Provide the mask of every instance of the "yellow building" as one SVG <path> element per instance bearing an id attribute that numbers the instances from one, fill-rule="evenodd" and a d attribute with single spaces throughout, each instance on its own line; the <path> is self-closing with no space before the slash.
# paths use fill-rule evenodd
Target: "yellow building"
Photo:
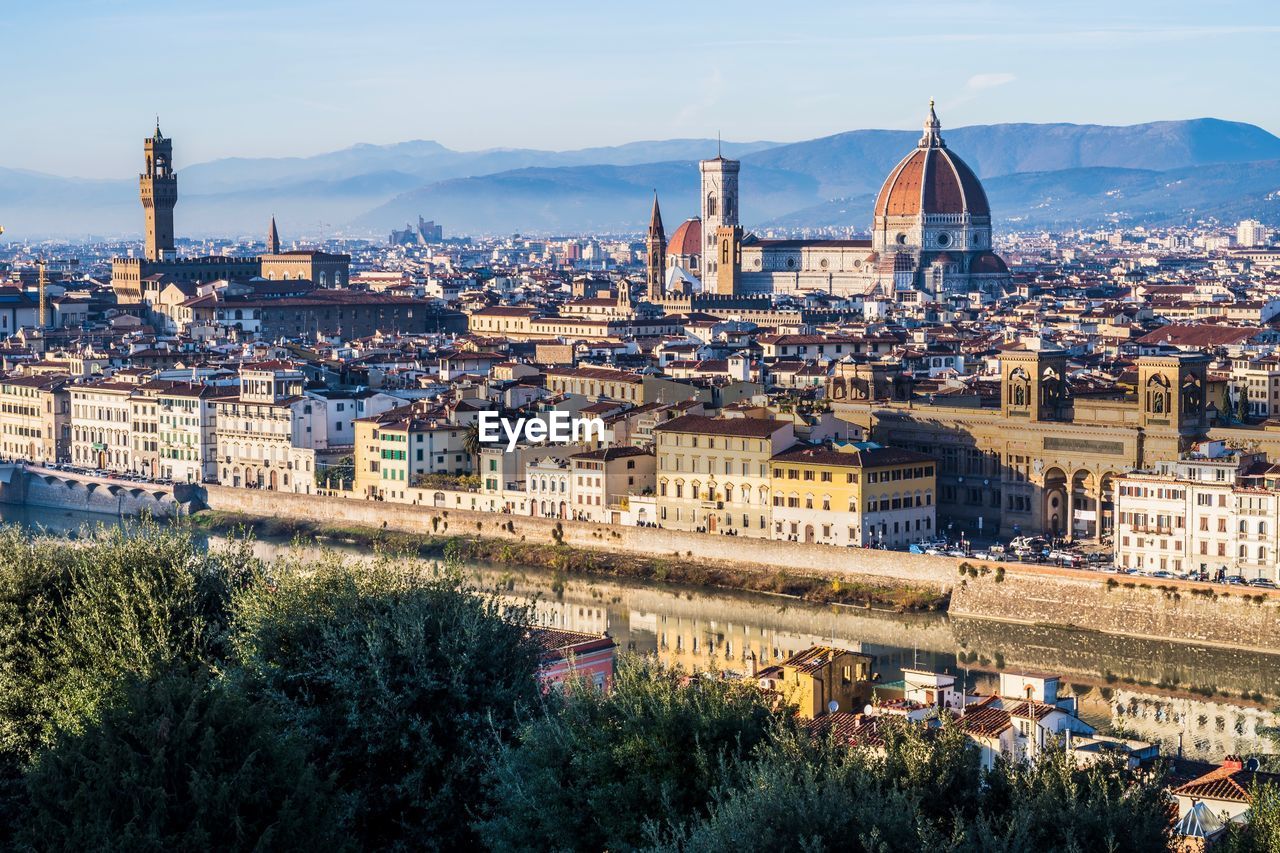
<path id="1" fill-rule="evenodd" d="M 68 376 L 28 376 L 0 378 L 0 451 L 6 459 L 21 459 L 37 462 L 60 462 L 69 459 L 71 441 L 70 422 L 70 396 L 67 388 Z"/>
<path id="2" fill-rule="evenodd" d="M 934 536 L 936 523 L 936 466 L 932 457 L 913 451 L 867 443 L 856 443 L 833 446 L 797 446 L 777 455 L 771 460 L 772 539 L 860 547 L 883 545 L 897 547 Z"/>
<path id="3" fill-rule="evenodd" d="M 660 526 L 671 529 L 690 530 L 770 538 L 770 459 L 795 443 L 793 423 L 758 417 L 713 418 L 700 415 L 685 415 L 658 425 L 653 430 L 657 460 L 657 508 Z"/>
<path id="4" fill-rule="evenodd" d="M 788 658 L 780 664 L 754 673 L 752 677 L 764 688 L 777 691 L 788 704 L 795 705 L 801 718 L 812 719 L 834 712 L 860 712 L 870 700 L 871 691 L 873 656 L 828 646 L 813 646 Z"/>

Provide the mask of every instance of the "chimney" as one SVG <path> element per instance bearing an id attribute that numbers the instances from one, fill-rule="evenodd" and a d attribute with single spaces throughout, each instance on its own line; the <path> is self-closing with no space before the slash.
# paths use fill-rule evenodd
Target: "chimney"
<path id="1" fill-rule="evenodd" d="M 750 651 L 747 656 L 748 664 L 748 675 L 753 678 L 757 675 L 758 670 L 757 657 L 754 651 Z"/>
<path id="2" fill-rule="evenodd" d="M 1224 770 L 1236 771 L 1243 770 L 1243 759 L 1238 755 L 1227 755 L 1224 760 L 1221 766 Z"/>

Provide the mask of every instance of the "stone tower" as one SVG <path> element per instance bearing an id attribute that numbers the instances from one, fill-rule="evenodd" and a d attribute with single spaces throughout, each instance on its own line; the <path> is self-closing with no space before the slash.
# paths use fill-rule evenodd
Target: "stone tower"
<path id="1" fill-rule="evenodd" d="M 145 255 L 148 260 L 162 260 L 174 256 L 174 239 L 173 210 L 177 200 L 177 181 L 172 162 L 172 141 L 162 135 L 157 119 L 155 134 L 144 142 L 145 172 L 140 175 L 140 195 L 145 214 Z"/>
<path id="2" fill-rule="evenodd" d="M 1142 426 L 1149 430 L 1167 429 L 1188 436 L 1200 436 L 1209 429 L 1207 390 L 1209 357 L 1199 353 L 1179 353 L 1167 356 L 1146 356 L 1138 359 L 1138 384 L 1136 389 L 1139 399 Z"/>
<path id="3" fill-rule="evenodd" d="M 1063 350 L 1038 348 L 1027 350 L 1011 350 L 1003 352 L 1000 357 L 1001 371 L 1001 401 L 1002 415 L 1007 418 L 1024 420 L 1030 422 L 1065 420 L 1070 403 L 1066 374 L 1067 370 L 1067 354 Z"/>
<path id="4" fill-rule="evenodd" d="M 719 232 L 721 228 L 734 228 L 739 225 L 738 192 L 739 161 L 726 159 L 718 154 L 717 158 L 700 161 L 701 187 L 701 225 L 703 237 L 702 256 L 702 271 L 704 280 L 715 280 L 718 264 Z"/>
<path id="5" fill-rule="evenodd" d="M 655 190 L 650 223 L 646 239 L 646 266 L 647 298 L 653 303 L 663 298 L 666 248 L 666 240 L 660 213 L 657 194 Z"/>
<path id="6" fill-rule="evenodd" d="M 273 216 L 271 219 L 267 241 L 267 253 L 271 255 L 275 255 L 279 254 L 280 248 L 280 241 L 276 221 Z"/>
<path id="7" fill-rule="evenodd" d="M 713 271 L 704 273 L 703 282 L 703 291 L 720 295 L 729 296 L 737 295 L 739 290 L 739 274 L 741 267 L 741 253 L 742 227 L 736 225 L 721 225 L 714 234 L 711 257 L 714 263 L 709 267 L 704 263 L 704 267 Z"/>

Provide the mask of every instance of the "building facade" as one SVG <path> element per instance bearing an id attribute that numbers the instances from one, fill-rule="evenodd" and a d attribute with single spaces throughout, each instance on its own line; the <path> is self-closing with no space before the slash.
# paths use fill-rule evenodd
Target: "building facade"
<path id="1" fill-rule="evenodd" d="M 256 488 L 309 494 L 315 491 L 316 450 L 327 450 L 327 437 L 323 433 L 325 418 L 317 413 L 326 403 L 303 396 L 304 376 L 296 367 L 286 362 L 261 362 L 243 365 L 240 372 L 240 390 L 237 396 L 216 398 L 215 410 L 219 483 L 227 486 Z"/>
<path id="2" fill-rule="evenodd" d="M 0 455 L 7 459 L 18 459 L 41 463 L 67 462 L 70 458 L 71 432 L 69 376 L 6 377 L 0 380 Z"/>
<path id="3" fill-rule="evenodd" d="M 131 470 L 131 398 L 136 388 L 134 384 L 104 380 L 97 382 L 70 386 L 71 410 L 71 461 L 75 464 L 101 470 L 123 473 Z"/>
<path id="4" fill-rule="evenodd" d="M 1205 573 L 1211 578 L 1238 575 L 1249 581 L 1261 577 L 1280 582 L 1280 468 L 1267 462 L 1265 454 L 1231 449 L 1221 441 L 1200 443 L 1180 459 L 1161 463 L 1146 471 L 1135 471 L 1115 479 L 1117 522 L 1114 554 L 1118 567 L 1149 572 L 1168 572 L 1172 574 Z"/>
<path id="5" fill-rule="evenodd" d="M 899 547 L 936 536 L 936 461 L 929 455 L 867 443 L 849 443 L 835 446 L 796 446 L 771 459 L 772 539 L 854 547 Z"/>
<path id="6" fill-rule="evenodd" d="M 771 461 L 774 456 L 795 444 L 793 423 L 765 418 L 712 418 L 700 415 L 685 415 L 656 426 L 653 432 L 655 439 L 658 524 L 668 528 L 764 538 L 771 538 Z"/>

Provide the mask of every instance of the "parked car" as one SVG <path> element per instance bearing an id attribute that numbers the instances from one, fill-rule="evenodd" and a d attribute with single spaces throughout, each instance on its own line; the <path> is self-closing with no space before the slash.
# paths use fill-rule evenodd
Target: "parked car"
<path id="1" fill-rule="evenodd" d="M 1275 589 L 1279 588 L 1275 582 L 1268 578 L 1256 578 L 1249 581 L 1248 584 L 1254 587 L 1270 589 Z"/>
<path id="2" fill-rule="evenodd" d="M 1247 585 L 1247 581 L 1240 575 L 1231 575 L 1224 578 L 1224 583 L 1230 585 Z"/>
<path id="3" fill-rule="evenodd" d="M 1175 576 L 1171 572 L 1162 570 L 1160 571 L 1152 572 L 1150 576 L 1154 578 L 1167 579 L 1175 579 Z"/>

